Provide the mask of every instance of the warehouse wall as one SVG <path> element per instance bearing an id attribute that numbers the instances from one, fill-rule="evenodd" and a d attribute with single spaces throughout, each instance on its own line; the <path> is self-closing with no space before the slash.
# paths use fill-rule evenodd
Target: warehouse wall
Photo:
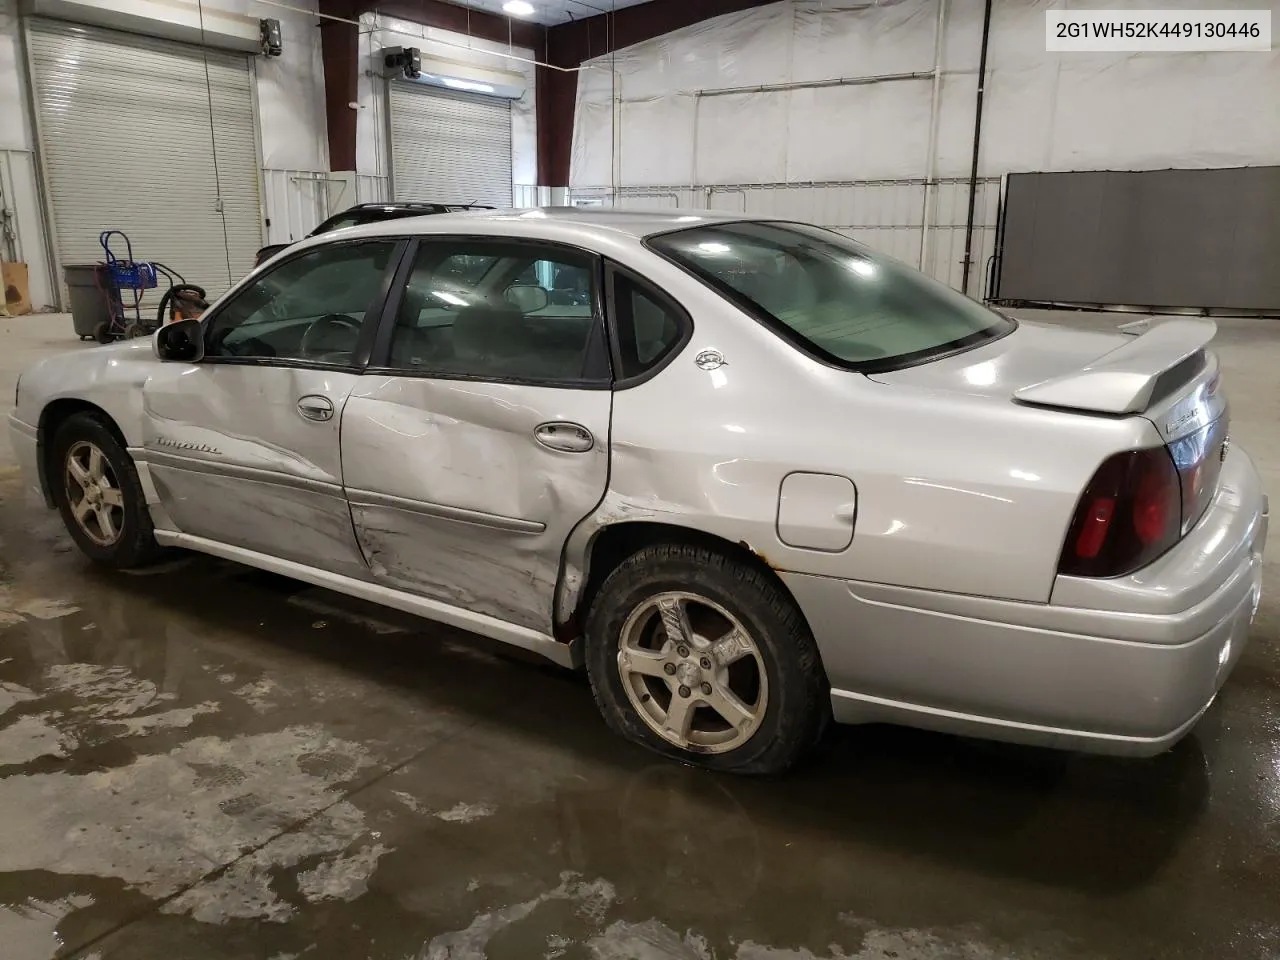
<path id="1" fill-rule="evenodd" d="M 595 60 L 579 76 L 570 180 L 575 200 L 718 207 L 816 218 L 914 262 L 920 257 L 922 224 L 931 224 L 926 268 L 958 286 L 983 6 L 982 0 L 949 0 L 937 110 L 936 145 L 930 150 L 937 0 L 790 0 L 716 18 Z M 979 281 L 994 235 L 998 177 L 1012 171 L 1234 166 L 1280 162 L 1280 127 L 1273 122 L 1280 99 L 1280 52 L 1243 54 L 1046 54 L 1044 12 L 1065 2 L 998 0 L 993 14 L 978 200 L 980 252 L 975 273 Z M 819 86 L 815 83 L 890 75 L 920 75 L 888 82 Z M 1070 8 L 1115 8 L 1115 0 L 1072 0 Z M 1161 8 L 1204 8 L 1203 0 L 1162 0 Z M 1280 1 L 1250 0 L 1249 8 L 1271 7 L 1280 23 Z M 944 181 L 926 197 L 924 182 L 933 174 Z M 784 84 L 795 89 L 721 91 Z"/>
<path id="2" fill-rule="evenodd" d="M 512 176 L 516 185 L 534 185 L 537 181 L 536 70 L 533 50 L 493 42 L 382 15 L 364 14 L 361 18 L 361 57 L 372 77 L 363 71 L 359 80 L 359 114 L 357 120 L 357 173 L 375 178 L 381 191 L 378 199 L 385 198 L 388 170 L 386 100 L 381 51 L 384 47 L 413 46 L 420 48 L 425 68 L 433 62 L 441 73 L 525 88 L 524 97 L 512 103 Z"/>
<path id="3" fill-rule="evenodd" d="M 263 196 L 264 210 L 301 210 L 305 221 L 308 200 L 315 189 L 312 179 L 328 170 L 323 78 L 319 35 L 314 17 L 250 0 L 204 0 L 204 29 L 212 45 L 253 45 L 262 16 L 280 19 L 285 53 L 279 58 L 254 57 L 265 186 Z M 17 208 L 16 234 L 21 254 L 31 267 L 33 304 L 52 304 L 54 297 L 37 198 L 34 160 L 35 138 L 27 108 L 27 94 L 15 0 L 0 0 L 0 183 L 6 203 Z M 199 39 L 200 15 L 197 0 L 51 0 L 58 14 L 92 23 L 126 25 L 139 32 L 191 41 Z M 316 10 L 316 0 L 290 0 L 293 5 Z M 275 240 L 279 234 L 274 217 L 267 237 Z"/>

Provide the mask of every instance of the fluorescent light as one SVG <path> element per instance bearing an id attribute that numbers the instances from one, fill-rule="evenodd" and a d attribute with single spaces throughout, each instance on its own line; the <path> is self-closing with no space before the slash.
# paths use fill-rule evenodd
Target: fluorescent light
<path id="1" fill-rule="evenodd" d="M 853 271 L 861 276 L 869 278 L 875 276 L 877 272 L 876 266 L 866 260 L 856 259 L 849 262 L 849 268 Z"/>
<path id="2" fill-rule="evenodd" d="M 480 82 L 464 80 L 450 77 L 441 77 L 441 82 L 446 86 L 455 89 L 467 91 L 486 93 L 491 93 L 495 92 L 495 88 L 489 84 Z"/>
<path id="3" fill-rule="evenodd" d="M 468 306 L 466 300 L 454 294 L 444 291 L 432 291 L 433 296 L 444 302 L 455 306 L 462 307 Z"/>
<path id="4" fill-rule="evenodd" d="M 534 12 L 534 6 L 524 0 L 507 0 L 502 9 L 507 13 L 514 16 L 527 17 L 532 16 Z"/>
<path id="5" fill-rule="evenodd" d="M 725 254 L 731 252 L 731 248 L 728 244 L 717 242 L 707 241 L 698 244 L 699 250 L 705 253 L 712 254 Z"/>

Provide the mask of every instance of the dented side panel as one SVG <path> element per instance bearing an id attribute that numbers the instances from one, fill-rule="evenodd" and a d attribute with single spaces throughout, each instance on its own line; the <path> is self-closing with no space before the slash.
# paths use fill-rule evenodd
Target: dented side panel
<path id="1" fill-rule="evenodd" d="M 345 407 L 342 428 L 343 465 L 356 533 L 375 577 L 386 584 L 525 627 L 551 633 L 553 604 L 563 546 L 573 527 L 596 508 L 607 487 L 611 396 L 608 390 L 570 389 L 438 379 L 371 375 L 364 377 Z M 537 439 L 538 428 L 549 423 L 578 424 L 591 434 L 591 449 L 579 452 L 551 449 Z"/>

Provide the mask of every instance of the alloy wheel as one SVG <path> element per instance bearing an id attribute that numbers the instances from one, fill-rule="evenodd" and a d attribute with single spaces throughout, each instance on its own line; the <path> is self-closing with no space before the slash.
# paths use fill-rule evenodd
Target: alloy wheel
<path id="1" fill-rule="evenodd" d="M 662 592 L 639 604 L 626 620 L 620 634 L 617 661 L 623 688 L 637 713 L 654 733 L 676 746 L 694 753 L 724 753 L 742 746 L 758 730 L 768 705 L 768 679 L 759 645 L 744 626 L 721 605 L 696 593 Z"/>
<path id="2" fill-rule="evenodd" d="M 124 506 L 123 493 L 109 462 L 101 449 L 91 441 L 78 441 L 69 448 L 65 462 L 65 489 L 72 516 L 84 534 L 98 546 L 110 547 L 120 539 L 124 524 Z"/>

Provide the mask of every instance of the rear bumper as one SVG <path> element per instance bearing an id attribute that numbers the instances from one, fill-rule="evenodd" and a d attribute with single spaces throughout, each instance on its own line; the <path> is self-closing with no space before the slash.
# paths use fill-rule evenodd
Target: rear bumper
<path id="1" fill-rule="evenodd" d="M 1146 755 L 1162 752 L 1186 734 L 1206 710 L 1241 655 L 1260 598 L 1262 563 L 1268 524 L 1268 503 L 1253 465 L 1241 451 L 1233 451 L 1224 467 L 1219 494 L 1197 527 L 1171 552 L 1135 575 L 1110 582 L 1059 578 L 1049 604 L 1031 604 L 792 574 L 783 575 L 814 631 L 832 687 L 833 713 L 841 723 L 892 722 L 969 735 L 1103 753 Z"/>

